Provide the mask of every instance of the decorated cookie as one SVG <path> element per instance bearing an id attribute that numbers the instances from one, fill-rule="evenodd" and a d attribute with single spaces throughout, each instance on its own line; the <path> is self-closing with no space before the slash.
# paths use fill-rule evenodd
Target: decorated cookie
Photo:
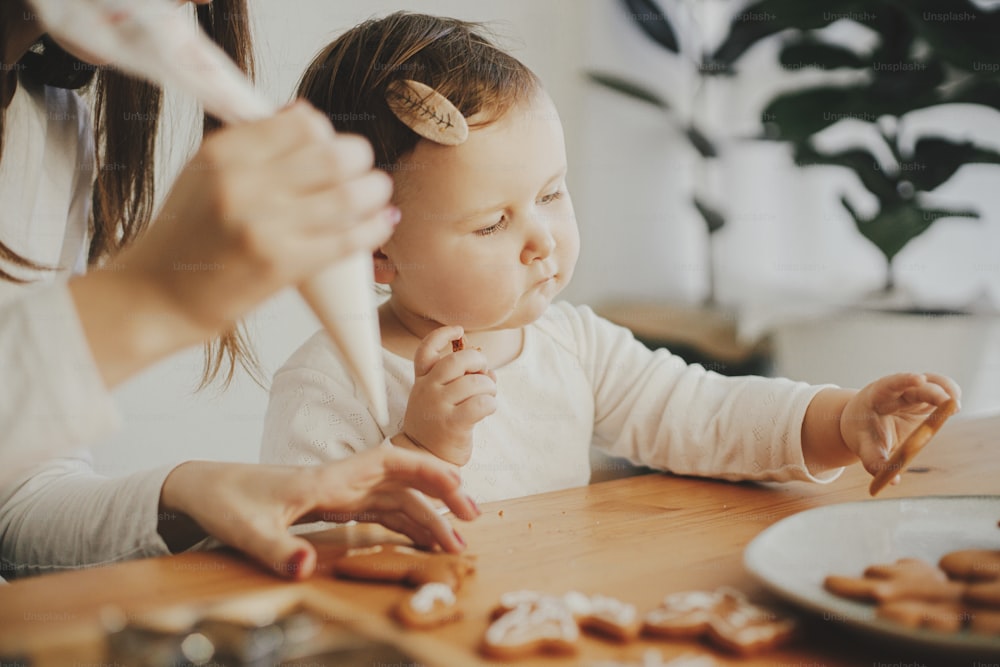
<path id="1" fill-rule="evenodd" d="M 560 596 L 528 590 L 507 592 L 501 596 L 498 606 L 494 611 L 494 618 L 523 605 L 556 604 L 565 606 L 583 631 L 619 641 L 628 641 L 637 637 L 641 628 L 641 621 L 634 605 L 628 604 L 614 598 L 602 595 L 589 595 L 578 592 L 570 592 Z"/>
<path id="2" fill-rule="evenodd" d="M 959 601 L 965 588 L 961 583 L 949 581 L 945 573 L 929 563 L 920 559 L 904 558 L 892 564 L 873 565 L 865 570 L 862 578 L 831 575 L 824 580 L 824 587 L 833 594 L 850 599 L 882 603 L 897 600 L 920 600 L 926 602 Z"/>
<path id="3" fill-rule="evenodd" d="M 488 656 L 503 660 L 515 659 L 538 653 L 549 653 L 566 654 L 575 652 L 580 633 L 578 622 L 561 596 L 539 596 L 537 600 L 520 604 L 501 613 L 488 627 L 482 645 L 482 652 Z"/>
<path id="4" fill-rule="evenodd" d="M 970 582 L 980 582 L 991 581 L 1000 579 L 1000 550 L 978 550 L 974 549 L 951 552 L 942 557 L 938 565 L 950 578 Z"/>
<path id="5" fill-rule="evenodd" d="M 446 584 L 433 582 L 422 585 L 419 589 L 405 597 L 395 608 L 395 616 L 406 627 L 416 629 L 425 629 L 435 627 L 459 620 L 463 614 L 458 606 L 455 591 Z"/>
<path id="6" fill-rule="evenodd" d="M 720 589 L 714 592 L 692 591 L 672 594 L 666 597 L 660 607 L 647 613 L 642 628 L 644 634 L 651 636 L 683 638 L 707 637 L 714 645 L 742 655 L 747 655 L 774 648 L 789 639 L 794 632 L 795 623 L 792 619 L 783 617 L 764 607 L 749 603 L 740 592 L 729 589 Z"/>
<path id="7" fill-rule="evenodd" d="M 641 629 L 641 620 L 635 606 L 604 595 L 581 596 L 584 600 L 579 601 L 573 611 L 582 630 L 592 634 L 598 634 L 622 642 L 630 641 L 637 637 Z"/>
<path id="8" fill-rule="evenodd" d="M 424 551 L 394 543 L 361 548 L 350 549 L 332 563 L 334 574 L 339 577 L 372 581 L 397 582 L 415 586 L 421 586 L 428 583 L 443 583 L 455 592 L 459 589 L 464 578 L 475 570 L 474 561 L 470 556 Z"/>

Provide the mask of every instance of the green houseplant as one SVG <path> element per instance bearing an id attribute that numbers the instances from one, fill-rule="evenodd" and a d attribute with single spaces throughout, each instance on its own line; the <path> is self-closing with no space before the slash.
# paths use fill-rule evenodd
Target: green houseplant
<path id="1" fill-rule="evenodd" d="M 1000 12 L 986 12 L 967 0 L 831 0 L 817 5 L 789 0 L 761 0 L 745 8 L 731 23 L 725 40 L 711 57 L 715 66 L 705 71 L 733 75 L 743 55 L 758 41 L 782 33 L 783 41 L 779 56 L 781 65 L 788 68 L 810 67 L 827 71 L 851 70 L 865 75 L 847 86 L 822 83 L 779 94 L 764 108 L 765 138 L 790 143 L 799 166 L 830 165 L 849 169 L 878 201 L 876 214 L 863 217 L 842 194 L 839 201 L 861 234 L 879 249 L 886 261 L 884 289 L 890 292 L 895 286 L 893 260 L 906 245 L 942 218 L 979 218 L 979 211 L 966 207 L 940 208 L 927 204 L 925 196 L 950 180 L 963 165 L 977 163 L 1000 164 L 1000 154 L 986 147 L 945 137 L 945 131 L 922 134 L 909 148 L 902 146 L 897 128 L 909 113 L 952 104 L 975 104 L 1000 112 L 1000 85 L 997 38 L 1000 33 Z M 814 136 L 844 118 L 873 124 L 894 162 L 883 166 L 873 152 L 862 147 L 826 153 L 815 146 Z M 825 40 L 820 31 L 836 21 L 849 21 L 870 30 L 877 37 L 875 48 L 867 52 Z M 746 16 L 765 18 L 752 21 L 742 19 Z"/>
<path id="2" fill-rule="evenodd" d="M 821 4 L 795 0 L 761 0 L 745 7 L 733 18 L 723 41 L 713 52 L 698 55 L 694 63 L 701 77 L 738 77 L 741 58 L 755 45 L 768 38 L 781 39 L 780 64 L 787 69 L 854 70 L 860 80 L 848 85 L 826 82 L 783 92 L 769 102 L 762 113 L 761 140 L 789 143 L 798 166 L 829 165 L 850 170 L 879 203 L 876 214 L 861 215 L 842 193 L 839 198 L 845 213 L 861 234 L 878 248 L 887 262 L 883 287 L 887 292 L 896 286 L 892 262 L 903 248 L 941 218 L 979 218 L 979 212 L 969 207 L 940 208 L 927 204 L 925 195 L 947 183 L 963 165 L 975 163 L 1000 164 L 1000 154 L 987 147 L 934 134 L 918 137 L 911 149 L 903 146 L 896 128 L 912 112 L 949 104 L 975 104 L 1000 112 L 1000 65 L 997 61 L 1000 12 L 986 12 L 967 0 L 830 0 Z M 608 73 L 591 71 L 587 76 L 595 83 L 663 111 L 707 161 L 720 157 L 714 142 L 693 125 L 683 125 L 671 112 L 671 103 L 641 83 Z M 824 153 L 815 145 L 815 136 L 837 122 L 847 118 L 873 124 L 894 161 L 886 166 L 866 147 Z M 678 41 L 667 15 L 653 0 L 620 0 L 639 30 L 667 52 L 679 55 Z M 826 40 L 821 31 L 837 21 L 850 21 L 872 32 L 877 37 L 875 49 L 865 52 Z M 725 224 L 724 217 L 712 203 L 695 196 L 692 202 L 705 220 L 710 240 Z M 714 270 L 709 262 L 710 287 L 707 303 L 714 302 Z"/>

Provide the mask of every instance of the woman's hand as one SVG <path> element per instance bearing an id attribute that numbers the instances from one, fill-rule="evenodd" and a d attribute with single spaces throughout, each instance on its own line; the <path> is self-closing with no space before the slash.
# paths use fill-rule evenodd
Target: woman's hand
<path id="1" fill-rule="evenodd" d="M 424 338 L 416 351 L 414 359 L 415 382 L 409 398 L 403 424 L 403 432 L 393 437 L 392 442 L 398 445 L 422 448 L 444 460 L 460 466 L 468 462 L 472 452 L 472 435 L 475 424 L 496 411 L 496 375 L 488 369 L 486 356 L 477 350 L 469 349 L 453 352 L 451 341 L 462 338 L 463 328 L 456 326 L 447 326 L 436 329 Z"/>
<path id="2" fill-rule="evenodd" d="M 71 288 L 88 341 L 107 385 L 112 386 L 165 355 L 215 336 L 280 289 L 301 282 L 332 263 L 358 251 L 369 252 L 389 238 L 399 212 L 388 204 L 393 184 L 389 176 L 373 168 L 373 154 L 368 142 L 357 136 L 335 134 L 328 119 L 302 101 L 265 120 L 223 129 L 209 136 L 180 175 L 150 230 L 102 269 L 72 281 Z"/>
<path id="3" fill-rule="evenodd" d="M 960 387 L 950 377 L 934 374 L 900 373 L 881 378 L 865 386 L 847 402 L 840 420 L 840 431 L 847 448 L 857 456 L 870 474 L 877 475 L 886 466 L 889 456 L 935 408 L 951 399 L 960 400 Z"/>
<path id="4" fill-rule="evenodd" d="M 288 529 L 293 524 L 312 521 L 347 521 L 376 522 L 402 533 L 422 547 L 440 546 L 451 553 L 464 549 L 464 542 L 448 521 L 436 511 L 424 494 L 441 499 L 461 519 L 472 520 L 480 514 L 474 502 L 460 490 L 459 473 L 451 466 L 427 456 L 389 447 L 379 447 L 338 462 L 309 467 L 203 462 L 182 463 L 169 474 L 161 490 L 159 531 L 174 552 L 192 545 L 207 534 L 243 552 L 279 574 L 300 579 L 311 576 L 316 566 L 316 550 L 307 540 L 289 534 Z"/>

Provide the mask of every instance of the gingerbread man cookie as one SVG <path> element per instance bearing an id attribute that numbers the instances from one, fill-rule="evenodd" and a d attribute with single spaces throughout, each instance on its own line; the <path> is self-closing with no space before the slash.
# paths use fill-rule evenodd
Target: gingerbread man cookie
<path id="1" fill-rule="evenodd" d="M 334 574 L 341 577 L 371 581 L 396 582 L 419 586 L 429 583 L 444 583 L 455 592 L 459 589 L 465 576 L 475 571 L 473 558 L 466 555 L 423 551 L 407 546 L 396 544 L 384 544 L 367 547 L 350 549 L 332 563 Z"/>
<path id="2" fill-rule="evenodd" d="M 783 617 L 764 607 L 752 604 L 738 591 L 723 588 L 714 592 L 692 591 L 672 594 L 665 598 L 660 607 L 649 612 L 644 619 L 643 633 L 652 636 L 683 638 L 706 637 L 715 645 L 741 655 L 748 655 L 773 648 L 786 641 L 793 635 L 796 625 L 791 618 Z"/>
<path id="3" fill-rule="evenodd" d="M 876 612 L 879 617 L 888 619 L 906 627 L 915 628 L 926 628 L 944 632 L 956 632 L 964 626 L 968 616 L 967 608 L 958 601 L 930 601 L 914 599 L 897 599 L 878 606 Z"/>
<path id="4" fill-rule="evenodd" d="M 527 590 L 508 592 L 501 596 L 498 606 L 494 613 L 494 618 L 523 605 L 539 604 L 543 600 L 550 604 L 560 604 L 566 607 L 583 631 L 623 642 L 629 641 L 637 637 L 641 628 L 641 622 L 635 606 L 608 596 L 598 594 L 588 595 L 578 592 L 570 592 L 560 596 Z"/>
<path id="5" fill-rule="evenodd" d="M 970 582 L 981 582 L 992 581 L 1000 579 L 1000 551 L 994 550 L 971 549 L 952 552 L 947 554 L 940 559 L 939 566 L 950 578 Z"/>
<path id="6" fill-rule="evenodd" d="M 422 585 L 419 589 L 402 600 L 396 607 L 394 611 L 396 617 L 404 626 L 414 629 L 426 629 L 442 625 L 459 620 L 463 614 L 458 606 L 454 590 L 445 583 L 432 582 Z"/>
<path id="7" fill-rule="evenodd" d="M 905 599 L 935 602 L 958 601 L 963 594 L 964 584 L 949 581 L 944 572 L 923 560 L 911 558 L 903 558 L 892 564 L 881 564 L 871 566 L 865 570 L 862 578 L 831 575 L 824 579 L 824 587 L 833 594 L 855 600 L 881 603 Z"/>
<path id="8" fill-rule="evenodd" d="M 550 653 L 565 654 L 575 652 L 580 633 L 579 626 L 570 609 L 560 596 L 539 595 L 532 602 L 525 601 L 500 613 L 487 629 L 481 649 L 487 656 L 503 660 L 510 660 L 538 653 Z"/>

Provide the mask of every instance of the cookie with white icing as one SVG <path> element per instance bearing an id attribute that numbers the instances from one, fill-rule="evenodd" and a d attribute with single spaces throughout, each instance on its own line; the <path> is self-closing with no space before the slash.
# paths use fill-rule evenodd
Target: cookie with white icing
<path id="1" fill-rule="evenodd" d="M 395 617 L 405 626 L 412 629 L 428 629 L 459 620 L 462 616 L 454 590 L 446 584 L 435 582 L 425 584 L 399 602 L 394 610 Z"/>
<path id="2" fill-rule="evenodd" d="M 784 643 L 793 636 L 797 624 L 790 618 L 782 616 L 767 608 L 751 603 L 739 592 L 731 589 L 721 588 L 714 592 L 694 591 L 671 594 L 665 598 L 660 607 L 647 613 L 643 623 L 643 633 L 650 636 L 681 638 L 705 637 L 714 645 L 741 655 L 748 655 L 772 649 Z"/>

